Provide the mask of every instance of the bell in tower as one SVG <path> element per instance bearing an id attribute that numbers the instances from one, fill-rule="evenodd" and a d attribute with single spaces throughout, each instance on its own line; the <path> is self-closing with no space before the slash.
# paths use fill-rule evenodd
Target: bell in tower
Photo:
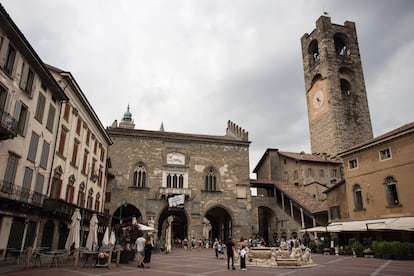
<path id="1" fill-rule="evenodd" d="M 373 137 L 371 122 L 363 73 L 356 31 L 354 22 L 346 21 L 343 26 L 331 23 L 330 17 L 322 16 L 316 21 L 316 29 L 309 34 L 307 33 L 302 36 L 301 41 L 303 63 L 311 143 L 311 153 L 327 153 L 334 156 L 338 153 Z"/>

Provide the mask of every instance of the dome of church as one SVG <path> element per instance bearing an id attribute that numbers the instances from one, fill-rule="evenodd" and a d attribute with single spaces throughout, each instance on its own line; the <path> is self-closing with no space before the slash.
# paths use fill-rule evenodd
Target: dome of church
<path id="1" fill-rule="evenodd" d="M 129 110 L 129 106 L 128 104 L 127 111 L 124 113 L 123 118 L 125 120 L 131 120 L 132 118 L 132 114 Z"/>

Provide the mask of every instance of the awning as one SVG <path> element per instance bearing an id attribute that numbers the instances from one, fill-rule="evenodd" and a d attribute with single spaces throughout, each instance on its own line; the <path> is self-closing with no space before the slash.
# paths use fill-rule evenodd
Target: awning
<path id="1" fill-rule="evenodd" d="M 300 232 L 327 232 L 327 227 L 321 226 L 316 226 L 314 227 L 308 228 L 300 230 Z"/>
<path id="2" fill-rule="evenodd" d="M 414 217 L 400 217 L 398 218 L 387 218 L 381 219 L 350 221 L 334 222 L 329 224 L 325 227 L 321 226 L 311 227 L 313 228 L 302 229 L 301 232 L 341 232 L 352 231 L 356 232 L 369 231 L 378 231 L 382 230 L 384 231 L 389 230 L 410 231 L 414 231 Z"/>

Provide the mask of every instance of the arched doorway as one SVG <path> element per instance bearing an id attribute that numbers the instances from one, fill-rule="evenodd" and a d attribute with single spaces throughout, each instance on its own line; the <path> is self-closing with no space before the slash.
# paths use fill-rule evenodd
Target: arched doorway
<path id="1" fill-rule="evenodd" d="M 43 230 L 42 238 L 41 243 L 41 247 L 47 247 L 51 249 L 52 247 L 54 232 L 55 225 L 52 220 L 48 220 L 45 224 Z"/>
<path id="2" fill-rule="evenodd" d="M 232 237 L 232 220 L 231 216 L 227 210 L 222 207 L 213 207 L 205 214 L 205 218 L 209 221 L 211 227 L 210 236 L 206 237 L 210 240 L 214 240 L 216 238 L 222 241 L 225 241 Z"/>
<path id="3" fill-rule="evenodd" d="M 182 240 L 187 237 L 188 229 L 188 223 L 187 216 L 184 210 L 172 209 L 167 208 L 159 215 L 158 226 L 158 237 L 165 237 L 165 235 L 167 224 L 167 219 L 172 216 L 171 229 L 171 238 L 174 239 L 178 238 Z"/>
<path id="4" fill-rule="evenodd" d="M 138 222 L 142 222 L 142 217 L 141 213 L 138 208 L 137 208 L 133 205 L 129 204 L 125 201 L 125 202 L 121 203 L 119 207 L 114 211 L 112 219 L 112 225 L 120 224 L 130 222 L 132 221 L 132 217 L 136 218 Z"/>
<path id="5" fill-rule="evenodd" d="M 276 216 L 273 210 L 268 207 L 262 206 L 258 208 L 258 214 L 259 230 L 258 235 L 265 240 L 267 246 L 276 244 L 276 240 L 278 237 L 278 235 L 274 235 L 276 228 Z"/>

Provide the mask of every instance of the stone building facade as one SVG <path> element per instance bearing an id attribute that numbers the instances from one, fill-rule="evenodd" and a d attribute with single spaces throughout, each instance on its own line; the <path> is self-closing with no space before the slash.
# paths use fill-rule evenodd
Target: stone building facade
<path id="1" fill-rule="evenodd" d="M 252 201 L 254 208 L 258 213 L 259 233 L 269 244 L 273 244 L 276 239 L 286 239 L 292 237 L 302 237 L 300 230 L 304 228 L 312 227 L 318 225 L 325 225 L 328 221 L 328 210 L 324 191 L 342 179 L 342 162 L 335 159 L 328 158 L 326 155 L 315 155 L 311 154 L 279 151 L 278 149 L 267 149 L 257 165 L 253 171 L 257 176 L 257 180 L 251 182 L 251 185 L 255 192 Z"/>
<path id="2" fill-rule="evenodd" d="M 322 16 L 316 22 L 316 29 L 309 34 L 304 34 L 301 39 L 302 53 L 309 122 L 312 153 L 325 153 L 334 155 L 355 145 L 370 139 L 373 137 L 371 122 L 357 37 L 355 23 L 346 20 L 343 26 L 331 23 L 330 17 Z"/>
<path id="3" fill-rule="evenodd" d="M 162 127 L 160 131 L 154 131 L 134 129 L 131 114 L 128 109 L 120 123 L 115 122 L 107 130 L 114 143 L 110 148 L 109 153 L 112 167 L 110 171 L 107 192 L 106 212 L 112 215 L 112 224 L 123 223 L 136 217 L 138 221 L 145 224 L 153 221 L 160 237 L 164 237 L 168 220 L 172 218 L 172 238 L 212 239 L 217 238 L 224 240 L 230 237 L 246 237 L 255 232 L 254 225 L 257 225 L 252 213 L 249 185 L 249 148 L 248 133 L 229 120 L 225 136 L 217 136 L 165 132 Z M 206 237 L 206 228 L 211 228 Z"/>

